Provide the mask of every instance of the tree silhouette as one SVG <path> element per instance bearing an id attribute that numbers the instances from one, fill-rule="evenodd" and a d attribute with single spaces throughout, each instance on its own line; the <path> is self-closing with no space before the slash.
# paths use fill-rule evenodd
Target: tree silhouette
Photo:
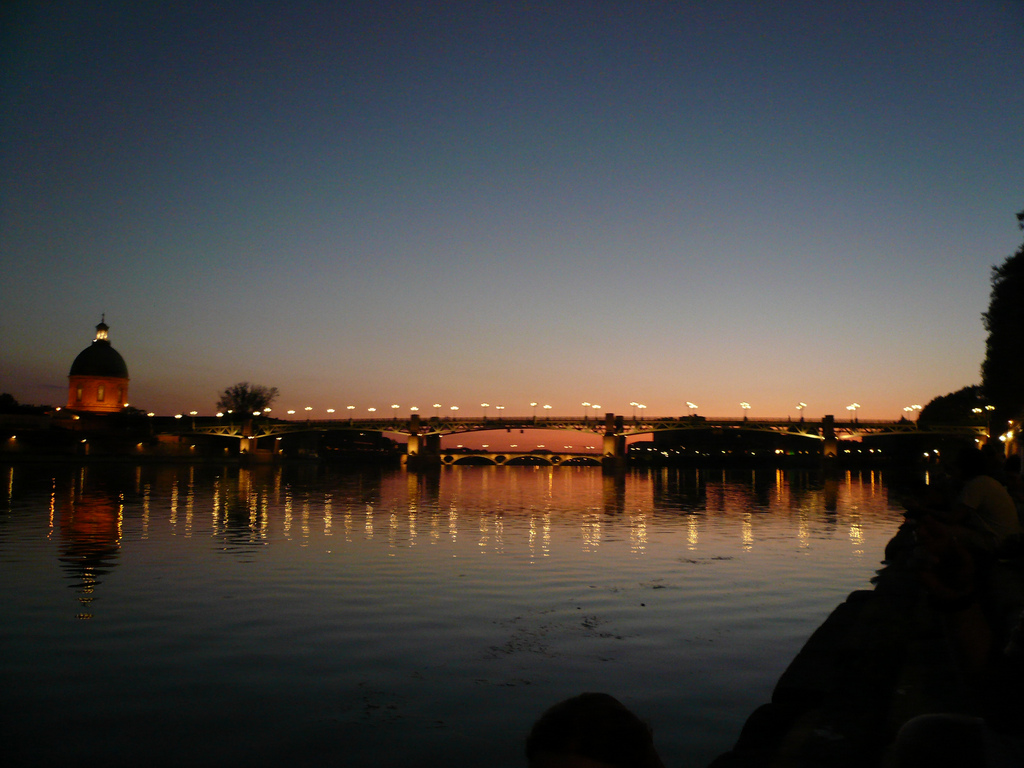
<path id="1" fill-rule="evenodd" d="M 217 404 L 218 411 L 226 412 L 243 413 L 248 415 L 257 412 L 261 412 L 271 404 L 277 397 L 279 393 L 277 388 L 251 384 L 247 382 L 239 382 L 225 389 L 221 394 Z"/>
<path id="2" fill-rule="evenodd" d="M 981 368 L 982 388 L 985 399 L 994 407 L 992 422 L 994 434 L 1003 432 L 1009 420 L 1019 420 L 1024 414 L 1024 243 L 1001 264 L 992 268 L 990 304 L 983 316 L 984 326 L 988 333 L 985 358 Z M 1020 229 L 1024 230 L 1024 210 L 1017 214 Z"/>
<path id="3" fill-rule="evenodd" d="M 922 424 L 938 424 L 949 425 L 978 423 L 979 417 L 975 410 L 983 410 L 985 404 L 982 395 L 981 385 L 972 385 L 949 394 L 937 397 L 926 404 L 919 415 L 918 421 Z"/>

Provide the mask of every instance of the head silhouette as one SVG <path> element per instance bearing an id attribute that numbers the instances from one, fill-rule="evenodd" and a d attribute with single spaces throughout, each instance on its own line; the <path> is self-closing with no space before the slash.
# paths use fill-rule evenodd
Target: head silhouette
<path id="1" fill-rule="evenodd" d="M 526 743 L 526 755 L 530 768 L 663 768 L 654 746 L 651 728 L 616 699 L 605 693 L 584 693 L 554 705 L 541 715 L 529 733 Z"/>

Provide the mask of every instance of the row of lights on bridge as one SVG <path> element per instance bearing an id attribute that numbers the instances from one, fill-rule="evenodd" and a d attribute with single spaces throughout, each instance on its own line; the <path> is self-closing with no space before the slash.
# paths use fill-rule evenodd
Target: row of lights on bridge
<path id="1" fill-rule="evenodd" d="M 644 404 L 635 401 L 629 403 L 635 420 L 638 409 L 643 419 L 643 410 L 648 407 Z M 601 405 L 582 401 L 585 419 L 591 410 L 600 411 Z M 530 402 L 535 417 L 539 406 L 549 413 L 552 408 L 550 404 L 541 405 L 537 402 Z M 862 405 L 855 402 L 845 407 L 855 420 L 857 411 Z M 917 403 L 903 408 L 904 412 L 910 413 L 921 411 L 923 407 Z M 273 410 L 269 407 L 259 411 L 252 412 L 253 417 L 268 414 Z M 753 407 L 749 402 L 744 401 L 739 403 L 745 414 Z M 688 400 L 685 406 L 695 413 L 700 406 Z M 803 410 L 807 408 L 807 403 L 799 402 L 795 408 L 803 417 Z M 486 402 L 480 404 L 483 409 L 483 417 L 487 418 L 487 409 L 493 406 Z M 441 404 L 436 402 L 433 406 L 436 415 L 440 415 Z M 459 406 L 453 405 L 448 407 L 453 415 L 460 410 Z M 505 405 L 494 405 L 500 418 L 501 412 L 505 409 Z M 350 405 L 346 407 L 350 417 L 357 406 Z M 305 406 L 303 411 L 308 415 L 314 410 L 312 406 Z M 215 416 L 220 417 L 232 414 L 230 410 L 226 412 L 217 412 Z M 396 415 L 400 405 L 392 403 L 391 407 Z M 294 415 L 298 413 L 295 409 L 288 409 L 286 415 Z M 370 407 L 366 410 L 372 414 L 379 410 L 375 407 Z M 976 408 L 972 411 L 978 415 L 983 412 L 983 408 Z M 330 408 L 325 410 L 329 414 L 336 414 L 336 409 Z M 194 410 L 187 413 L 192 417 L 196 417 L 199 413 Z M 415 413 L 421 409 L 413 405 L 409 410 Z M 995 408 L 988 404 L 984 409 L 990 411 Z M 182 418 L 187 414 L 179 413 L 174 418 Z M 146 414 L 152 417 L 154 412 Z"/>

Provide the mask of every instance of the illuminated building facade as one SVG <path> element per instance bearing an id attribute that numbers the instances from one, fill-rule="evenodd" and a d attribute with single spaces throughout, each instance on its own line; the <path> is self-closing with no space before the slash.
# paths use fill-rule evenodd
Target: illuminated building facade
<path id="1" fill-rule="evenodd" d="M 129 377 L 124 358 L 111 346 L 108 336 L 108 327 L 101 317 L 101 323 L 96 326 L 96 335 L 91 345 L 82 351 L 73 362 L 69 375 L 69 390 L 67 408 L 74 411 L 93 413 L 115 413 L 121 411 L 127 404 Z"/>

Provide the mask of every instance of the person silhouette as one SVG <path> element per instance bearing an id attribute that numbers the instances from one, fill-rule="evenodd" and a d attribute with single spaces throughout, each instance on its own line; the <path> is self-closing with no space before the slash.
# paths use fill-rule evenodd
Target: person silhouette
<path id="1" fill-rule="evenodd" d="M 526 740 L 526 755 L 529 768 L 665 768 L 655 748 L 651 728 L 624 705 L 610 694 L 589 692 L 577 695 L 554 705 L 544 712 L 534 724 Z"/>

